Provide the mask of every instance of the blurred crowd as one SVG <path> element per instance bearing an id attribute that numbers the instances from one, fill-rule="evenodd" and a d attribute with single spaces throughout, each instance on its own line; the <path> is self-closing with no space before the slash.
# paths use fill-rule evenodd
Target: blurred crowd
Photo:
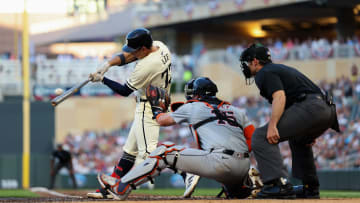
<path id="1" fill-rule="evenodd" d="M 358 37 L 354 36 L 355 37 L 344 39 L 335 39 L 331 40 L 326 38 L 309 38 L 305 40 L 301 40 L 297 38 L 290 38 L 286 40 L 267 38 L 262 40 L 258 40 L 258 42 L 266 46 L 270 49 L 273 61 L 294 60 L 321 59 L 333 58 L 342 57 L 349 57 L 360 56 L 360 48 L 359 41 Z M 239 56 L 244 49 L 248 46 L 248 42 L 244 42 L 238 45 L 228 46 L 226 50 L 228 54 Z"/>
<path id="2" fill-rule="evenodd" d="M 336 81 L 331 83 L 322 80 L 319 84 L 323 90 L 330 92 L 334 97 L 337 108 L 339 122 L 342 133 L 337 133 L 331 130 L 326 131 L 322 136 L 318 138 L 313 148 L 315 158 L 318 169 L 328 169 L 359 168 L 360 166 L 360 79 L 354 76 L 353 78 L 340 78 Z M 74 155 L 74 166 L 77 173 L 96 173 L 100 171 L 106 171 L 110 173 L 120 157 L 125 140 L 130 128 L 131 122 L 116 130 L 105 132 L 96 132 L 90 131 L 78 134 L 69 134 L 65 140 L 65 144 Z M 269 119 L 271 112 L 271 107 L 265 100 L 260 97 L 238 97 L 231 102 L 245 112 L 257 127 L 264 125 Z M 175 126 L 161 128 L 159 142 L 171 141 L 177 144 L 186 146 L 196 148 L 196 143 L 195 143 L 188 126 L 180 125 Z M 290 169 L 291 167 L 291 153 L 287 141 L 280 144 L 281 151 L 283 156 L 285 165 Z M 252 158 L 253 165 L 256 165 L 256 161 Z"/>

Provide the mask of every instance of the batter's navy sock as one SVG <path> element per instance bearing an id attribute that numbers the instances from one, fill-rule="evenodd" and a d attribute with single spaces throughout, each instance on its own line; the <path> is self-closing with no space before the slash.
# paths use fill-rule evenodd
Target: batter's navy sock
<path id="1" fill-rule="evenodd" d="M 118 166 L 115 166 L 113 173 L 110 175 L 113 177 L 115 177 L 119 179 L 125 175 L 126 173 L 130 171 L 130 170 L 133 166 L 134 165 L 136 156 L 131 155 L 125 152 L 124 153 L 124 154 L 117 165 Z"/>

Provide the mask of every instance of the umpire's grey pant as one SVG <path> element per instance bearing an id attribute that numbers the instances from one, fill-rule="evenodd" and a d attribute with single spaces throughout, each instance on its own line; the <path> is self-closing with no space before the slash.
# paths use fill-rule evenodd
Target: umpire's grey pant
<path id="1" fill-rule="evenodd" d="M 303 181 L 303 184 L 307 184 L 315 186 L 319 185 L 313 154 L 312 147 L 308 145 L 318 137 L 335 122 L 336 116 L 336 111 L 335 106 L 328 105 L 320 96 L 314 95 L 307 95 L 307 98 L 301 102 L 295 103 L 285 110 L 277 125 L 278 130 L 280 137 L 280 142 L 288 140 L 292 154 L 292 176 Z M 278 144 L 270 144 L 266 138 L 268 125 L 256 129 L 252 137 L 252 146 L 253 150 L 263 182 L 265 182 L 282 177 L 288 177 L 288 174 L 283 162 Z"/>

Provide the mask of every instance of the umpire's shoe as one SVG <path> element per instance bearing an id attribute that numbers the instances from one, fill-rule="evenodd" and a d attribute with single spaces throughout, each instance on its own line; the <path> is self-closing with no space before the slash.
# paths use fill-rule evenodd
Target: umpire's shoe
<path id="1" fill-rule="evenodd" d="M 280 178 L 280 179 L 275 180 L 270 183 L 265 183 L 263 187 L 260 192 L 256 194 L 256 199 L 295 199 L 296 197 L 295 193 L 294 192 L 292 184 L 287 181 L 288 180 L 284 178 Z"/>
<path id="2" fill-rule="evenodd" d="M 98 180 L 102 188 L 107 190 L 113 197 L 114 199 L 119 200 L 125 200 L 128 196 L 130 193 L 132 189 L 130 186 L 130 184 L 122 183 L 120 179 L 117 179 L 113 177 L 100 173 L 102 174 L 98 174 Z"/>
<path id="3" fill-rule="evenodd" d="M 190 198 L 196 187 L 200 179 L 200 176 L 188 173 L 186 173 L 185 182 L 185 191 L 183 195 L 184 198 Z"/>
<path id="4" fill-rule="evenodd" d="M 91 192 L 87 193 L 87 197 L 89 198 L 98 199 L 113 199 L 113 197 L 109 192 L 108 194 L 107 190 L 100 188 L 101 189 L 97 189 L 95 192 Z"/>
<path id="5" fill-rule="evenodd" d="M 320 199 L 319 187 L 312 187 L 308 185 L 296 185 L 298 186 L 294 186 L 293 189 L 297 199 Z"/>

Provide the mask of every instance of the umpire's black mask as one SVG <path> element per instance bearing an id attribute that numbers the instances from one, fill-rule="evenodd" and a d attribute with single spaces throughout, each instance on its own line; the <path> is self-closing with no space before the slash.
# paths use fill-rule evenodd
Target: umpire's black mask
<path id="1" fill-rule="evenodd" d="M 253 44 L 252 45 L 244 50 L 241 55 L 239 61 L 240 59 L 240 66 L 245 77 L 247 81 L 253 76 L 249 67 L 249 63 L 255 59 L 253 58 L 257 58 L 262 64 L 272 63 L 271 58 L 270 51 L 265 47 L 261 45 Z"/>

